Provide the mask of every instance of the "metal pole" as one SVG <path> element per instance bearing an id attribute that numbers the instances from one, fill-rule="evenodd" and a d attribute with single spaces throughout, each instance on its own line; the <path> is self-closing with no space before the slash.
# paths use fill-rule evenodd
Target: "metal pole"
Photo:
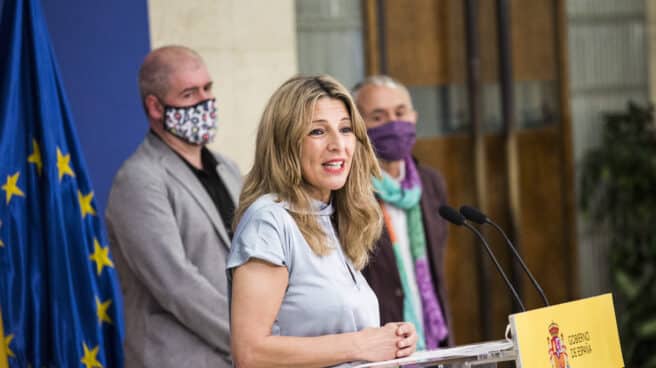
<path id="1" fill-rule="evenodd" d="M 478 0 L 466 0 L 464 8 L 465 24 L 465 35 L 467 66 L 467 85 L 469 114 L 473 144 L 476 203 L 484 212 L 486 207 L 485 184 L 486 180 L 485 167 L 485 152 L 484 133 L 481 125 L 480 112 L 480 87 L 481 83 L 480 62 L 480 45 L 478 27 Z M 491 338 L 491 331 L 492 321 L 490 308 L 492 304 L 489 285 L 490 273 L 481 252 L 474 252 L 478 273 L 479 299 L 479 310 L 481 318 L 482 339 L 487 340 Z"/>
<path id="2" fill-rule="evenodd" d="M 511 23 L 508 0 L 497 0 L 498 39 L 499 47 L 499 79 L 500 83 L 502 116 L 505 150 L 505 157 L 508 169 L 507 184 L 507 192 L 509 205 L 510 235 L 517 249 L 521 254 L 521 247 L 518 222 L 520 215 L 519 180 L 519 173 L 518 152 L 515 132 L 517 128 L 514 111 L 514 102 L 511 33 Z M 522 296 L 522 292 L 519 266 L 516 262 L 512 262 L 511 276 L 514 285 Z M 518 303 L 513 303 L 513 311 L 519 311 Z"/>
<path id="3" fill-rule="evenodd" d="M 380 74 L 388 74 L 387 59 L 387 44 L 385 28 L 386 27 L 385 4 L 385 0 L 377 0 L 377 17 L 378 21 L 377 23 L 379 58 L 379 66 Z"/>

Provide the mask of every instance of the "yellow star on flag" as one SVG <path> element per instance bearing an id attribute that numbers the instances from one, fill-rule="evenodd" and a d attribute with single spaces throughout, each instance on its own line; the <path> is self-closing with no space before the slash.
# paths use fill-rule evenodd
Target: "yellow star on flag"
<path id="1" fill-rule="evenodd" d="M 63 155 L 58 146 L 57 149 L 57 165 L 59 177 L 60 182 L 64 175 L 69 175 L 73 177 L 75 176 L 73 171 L 70 166 L 70 154 Z"/>
<path id="2" fill-rule="evenodd" d="M 36 140 L 34 138 L 33 141 L 33 150 L 32 154 L 28 157 L 28 162 L 31 163 L 35 164 L 37 167 L 38 174 L 41 175 L 42 171 L 43 164 L 39 146 Z"/>
<path id="3" fill-rule="evenodd" d="M 97 239 L 94 238 L 94 251 L 89 257 L 92 261 L 96 262 L 97 273 L 98 277 L 101 273 L 104 266 L 114 267 L 113 263 L 109 257 L 109 247 L 101 247 L 101 246 Z"/>
<path id="4" fill-rule="evenodd" d="M 4 242 L 0 239 L 0 248 L 5 246 Z"/>
<path id="5" fill-rule="evenodd" d="M 83 219 L 88 214 L 92 215 L 96 215 L 95 209 L 93 207 L 91 202 L 94 194 L 93 191 L 86 195 L 83 195 L 78 189 L 78 196 L 82 217 Z"/>
<path id="6" fill-rule="evenodd" d="M 111 299 L 106 300 L 108 301 L 102 302 L 97 296 L 96 299 L 97 315 L 100 325 L 103 321 L 111 324 L 112 320 L 111 319 L 107 313 L 107 311 L 109 307 L 112 302 Z"/>
<path id="7" fill-rule="evenodd" d="M 13 351 L 10 348 L 11 341 L 13 340 L 14 336 L 15 335 L 11 334 L 9 335 L 4 337 L 4 347 L 8 357 L 15 357 L 15 355 Z"/>
<path id="8" fill-rule="evenodd" d="M 11 199 L 13 195 L 20 196 L 25 196 L 24 194 L 17 185 L 18 180 L 21 172 L 17 172 L 13 175 L 8 175 L 6 183 L 1 187 L 6 193 L 6 203 L 9 204 Z"/>
<path id="9" fill-rule="evenodd" d="M 99 348 L 98 345 L 91 350 L 87 347 L 86 343 L 83 342 L 84 355 L 81 360 L 82 364 L 84 364 L 86 368 L 103 368 L 102 364 L 97 360 L 97 356 Z"/>

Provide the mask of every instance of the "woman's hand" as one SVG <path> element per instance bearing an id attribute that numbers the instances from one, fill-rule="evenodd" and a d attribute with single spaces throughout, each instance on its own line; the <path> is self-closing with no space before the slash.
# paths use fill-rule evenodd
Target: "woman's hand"
<path id="1" fill-rule="evenodd" d="M 405 357 L 410 355 L 416 351 L 416 346 L 418 338 L 415 327 L 412 323 L 400 322 L 401 323 L 396 323 L 397 327 L 396 332 L 397 336 L 401 338 L 397 343 L 397 347 L 396 358 L 400 358 Z"/>
<path id="2" fill-rule="evenodd" d="M 395 359 L 399 350 L 398 345 L 404 338 L 398 335 L 399 323 L 388 323 L 383 326 L 378 328 L 366 328 L 360 331 L 356 343 L 358 350 L 358 360 L 371 361 L 379 361 Z"/>

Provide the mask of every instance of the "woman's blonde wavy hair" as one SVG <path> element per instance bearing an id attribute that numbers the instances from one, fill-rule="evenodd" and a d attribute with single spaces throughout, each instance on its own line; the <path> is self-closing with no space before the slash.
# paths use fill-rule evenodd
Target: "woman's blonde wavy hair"
<path id="1" fill-rule="evenodd" d="M 264 111 L 258 128 L 254 166 L 247 175 L 235 215 L 234 228 L 250 204 L 266 193 L 276 194 L 279 200 L 286 201 L 292 207 L 289 211 L 312 250 L 319 256 L 330 253 L 327 236 L 311 212 L 311 200 L 301 168 L 302 141 L 310 133 L 312 116 L 316 102 L 322 98 L 330 98 L 342 101 L 350 115 L 353 132 L 356 138 L 356 146 L 352 159 L 351 169 L 344 186 L 332 192 L 332 202 L 335 209 L 334 221 L 343 250 L 358 270 L 364 267 L 382 229 L 382 218 L 379 205 L 375 199 L 371 178 L 380 176 L 379 166 L 366 132 L 366 127 L 347 89 L 329 75 L 297 76 L 285 82 L 271 97 Z"/>

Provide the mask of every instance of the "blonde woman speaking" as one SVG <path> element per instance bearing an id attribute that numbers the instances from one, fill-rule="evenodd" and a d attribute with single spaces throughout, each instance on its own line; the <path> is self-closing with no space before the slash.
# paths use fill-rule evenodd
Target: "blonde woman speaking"
<path id="1" fill-rule="evenodd" d="M 284 83 L 269 100 L 259 125 L 254 166 L 247 177 L 235 217 L 236 228 L 227 265 L 231 290 L 231 339 L 233 358 L 237 367 L 304 367 L 349 366 L 349 362 L 389 360 L 409 355 L 416 350 L 417 334 L 411 323 L 389 323 L 379 328 L 378 300 L 359 271 L 367 264 L 368 256 L 381 231 L 381 211 L 373 193 L 371 178 L 380 175 L 378 164 L 368 139 L 365 126 L 347 90 L 333 78 L 326 76 L 294 77 Z"/>

